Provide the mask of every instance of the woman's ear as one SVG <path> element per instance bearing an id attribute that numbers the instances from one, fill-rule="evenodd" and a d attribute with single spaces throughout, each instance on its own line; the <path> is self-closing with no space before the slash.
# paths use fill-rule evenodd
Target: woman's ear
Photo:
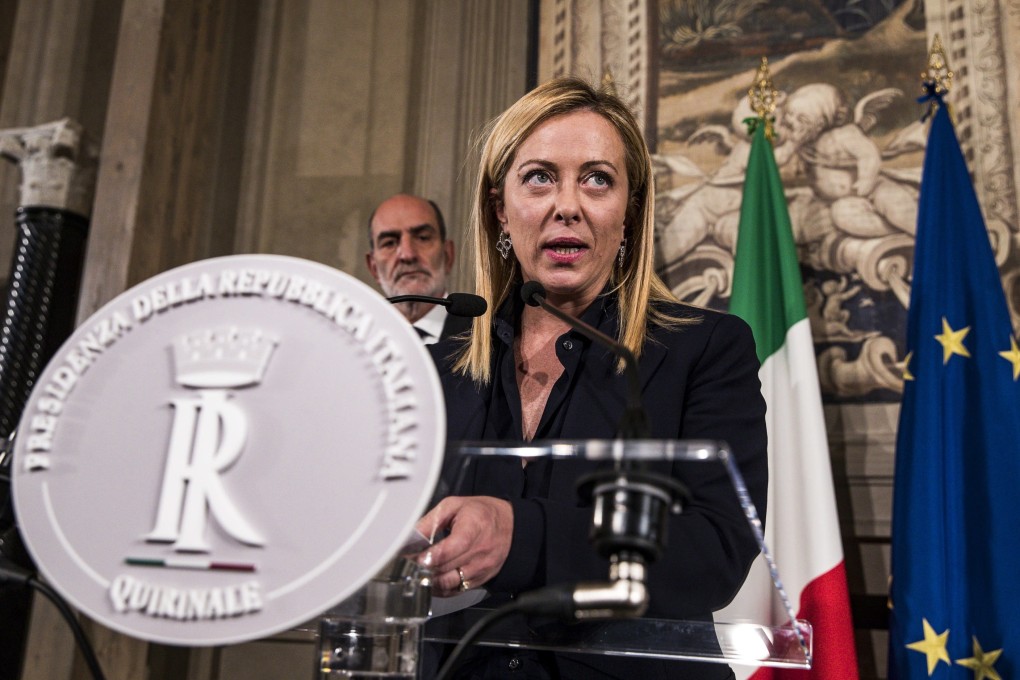
<path id="1" fill-rule="evenodd" d="M 498 221 L 501 225 L 506 225 L 507 221 L 505 213 L 505 206 L 498 190 L 494 188 L 489 190 L 489 201 L 491 206 Z"/>
<path id="2" fill-rule="evenodd" d="M 642 202 L 643 195 L 640 191 L 636 189 L 630 192 L 629 201 L 629 212 L 635 215 L 639 214 L 642 207 L 643 200 Z"/>

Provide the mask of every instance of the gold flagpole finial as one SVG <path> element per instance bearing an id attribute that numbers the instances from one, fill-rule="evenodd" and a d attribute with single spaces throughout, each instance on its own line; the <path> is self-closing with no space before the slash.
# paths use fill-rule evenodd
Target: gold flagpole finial
<path id="1" fill-rule="evenodd" d="M 927 69 L 921 73 L 922 84 L 926 89 L 929 85 L 934 88 L 933 94 L 944 95 L 951 89 L 954 73 L 949 69 L 948 62 L 940 37 L 936 33 L 928 56 Z"/>
<path id="2" fill-rule="evenodd" d="M 949 68 L 947 59 L 939 35 L 936 34 L 929 52 L 926 70 L 921 73 L 921 89 L 925 94 L 918 102 L 927 103 L 927 107 L 921 119 L 923 121 L 932 116 L 943 102 L 943 98 L 951 89 L 954 73 Z M 951 108 L 947 109 L 951 116 Z"/>
<path id="3" fill-rule="evenodd" d="M 770 140 L 774 138 L 773 116 L 776 106 L 778 91 L 774 88 L 766 56 L 763 56 L 752 85 L 748 92 L 751 109 L 765 124 L 765 136 Z"/>
<path id="4" fill-rule="evenodd" d="M 944 95 L 953 88 L 953 73 L 950 69 L 949 59 L 946 58 L 946 50 L 942 50 L 942 40 L 936 32 L 935 38 L 931 43 L 931 48 L 928 52 L 928 67 L 921 74 L 921 84 L 926 90 L 929 86 L 935 89 L 932 94 Z"/>

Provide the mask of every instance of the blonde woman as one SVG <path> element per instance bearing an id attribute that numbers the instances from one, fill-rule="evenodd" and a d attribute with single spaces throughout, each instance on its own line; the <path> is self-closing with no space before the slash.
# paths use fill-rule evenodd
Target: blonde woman
<path id="1" fill-rule="evenodd" d="M 617 358 L 541 308 L 525 305 L 518 292 L 524 282 L 541 282 L 549 302 L 624 344 L 638 357 L 643 397 L 653 438 L 726 440 L 737 458 L 759 512 L 764 517 L 767 480 L 765 409 L 757 374 L 759 366 L 750 329 L 739 318 L 678 303 L 653 271 L 654 194 L 650 156 L 632 112 L 614 93 L 569 78 L 550 81 L 524 96 L 494 122 L 483 150 L 471 227 L 478 293 L 489 301 L 488 314 L 475 320 L 470 335 L 432 346 L 446 394 L 449 441 L 614 438 L 626 404 L 626 379 Z M 607 578 L 608 565 L 587 542 L 592 508 L 575 491 L 576 478 L 593 468 L 585 463 L 499 459 L 475 464 L 460 495 L 445 498 L 418 523 L 423 533 L 448 532 L 429 552 L 437 595 L 484 586 L 496 601 L 546 585 Z M 669 519 L 667 550 L 649 567 L 650 617 L 708 620 L 735 595 L 758 551 L 722 465 L 675 463 L 667 471 L 687 486 L 693 497 L 683 514 Z M 477 648 L 460 663 L 454 677 L 480 677 L 575 678 L 728 678 L 732 672 L 724 665 Z"/>

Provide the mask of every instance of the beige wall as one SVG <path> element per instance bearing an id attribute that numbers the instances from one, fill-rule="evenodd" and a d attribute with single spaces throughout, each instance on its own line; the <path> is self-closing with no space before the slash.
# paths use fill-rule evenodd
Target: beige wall
<path id="1" fill-rule="evenodd" d="M 0 31 L 3 71 L 0 128 L 24 127 L 68 116 L 80 121 L 100 146 L 102 157 L 93 210 L 91 245 L 101 267 L 89 267 L 82 305 L 85 314 L 125 287 L 170 267 L 200 258 L 236 252 L 269 252 L 317 260 L 372 282 L 364 265 L 367 218 L 378 201 L 399 190 L 431 195 L 444 210 L 453 235 L 463 231 L 476 162 L 471 143 L 482 126 L 526 90 L 528 3 L 392 0 L 353 1 L 167 2 L 159 0 L 46 0 L 3 3 L 0 8 L 14 18 L 7 33 Z M 18 173 L 12 164 L 0 164 L 0 214 L 12 215 L 18 203 Z M 0 239 L 0 274 L 6 275 L 13 236 Z M 470 286 L 471 269 L 463 259 L 455 271 L 454 286 Z"/>
<path id="2" fill-rule="evenodd" d="M 174 266 L 216 255 L 245 252 L 284 254 L 322 262 L 370 281 L 364 263 L 367 219 L 374 205 L 394 191 L 427 193 L 443 207 L 452 236 L 462 242 L 472 175 L 471 135 L 527 90 L 529 3 L 461 0 L 0 0 L 0 128 L 27 127 L 68 116 L 82 123 L 98 144 L 100 158 L 79 316 L 83 318 L 129 286 Z M 194 650 L 147 645 L 85 622 L 109 679 L 311 677 L 314 657 L 306 636 L 296 635 L 236 647 Z M 52 680 L 87 677 L 66 626 L 45 602 L 36 605 L 24 678 Z M 6 277 L 14 239 L 13 213 L 18 204 L 18 175 L 13 165 L 3 164 L 0 173 L 0 243 L 0 274 Z M 470 286 L 470 258 L 460 259 L 454 287 Z"/>

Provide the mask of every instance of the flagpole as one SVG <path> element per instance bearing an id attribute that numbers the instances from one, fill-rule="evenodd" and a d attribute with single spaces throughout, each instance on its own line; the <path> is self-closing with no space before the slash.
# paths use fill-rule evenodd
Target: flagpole
<path id="1" fill-rule="evenodd" d="M 756 116 L 746 119 L 751 138 L 740 213 L 730 311 L 745 320 L 752 329 L 761 366 L 759 375 L 768 408 L 769 454 L 769 497 L 766 527 L 772 552 L 763 551 L 734 601 L 719 613 L 721 618 L 783 621 L 797 628 L 804 619 L 812 626 L 811 678 L 853 680 L 858 676 L 850 605 L 821 394 L 796 245 L 785 196 L 772 145 L 777 133 L 774 123 L 780 96 L 772 81 L 767 58 L 763 57 L 747 97 Z M 751 677 L 756 680 L 802 677 L 774 669 L 758 669 Z M 777 579 L 777 563 L 785 580 Z"/>
<path id="2" fill-rule="evenodd" d="M 1020 541 L 1017 537 L 1013 508 L 1020 468 L 1015 446 L 1020 437 L 1020 355 L 989 236 L 945 98 L 953 76 L 936 35 L 923 78 L 924 119 L 931 119 L 922 176 L 910 302 L 907 319 L 904 388 L 896 443 L 891 546 L 889 677 L 893 680 L 920 680 L 954 673 L 990 680 L 1013 676 L 1020 653 L 1020 622 L 1013 611 L 1020 598 Z"/>

